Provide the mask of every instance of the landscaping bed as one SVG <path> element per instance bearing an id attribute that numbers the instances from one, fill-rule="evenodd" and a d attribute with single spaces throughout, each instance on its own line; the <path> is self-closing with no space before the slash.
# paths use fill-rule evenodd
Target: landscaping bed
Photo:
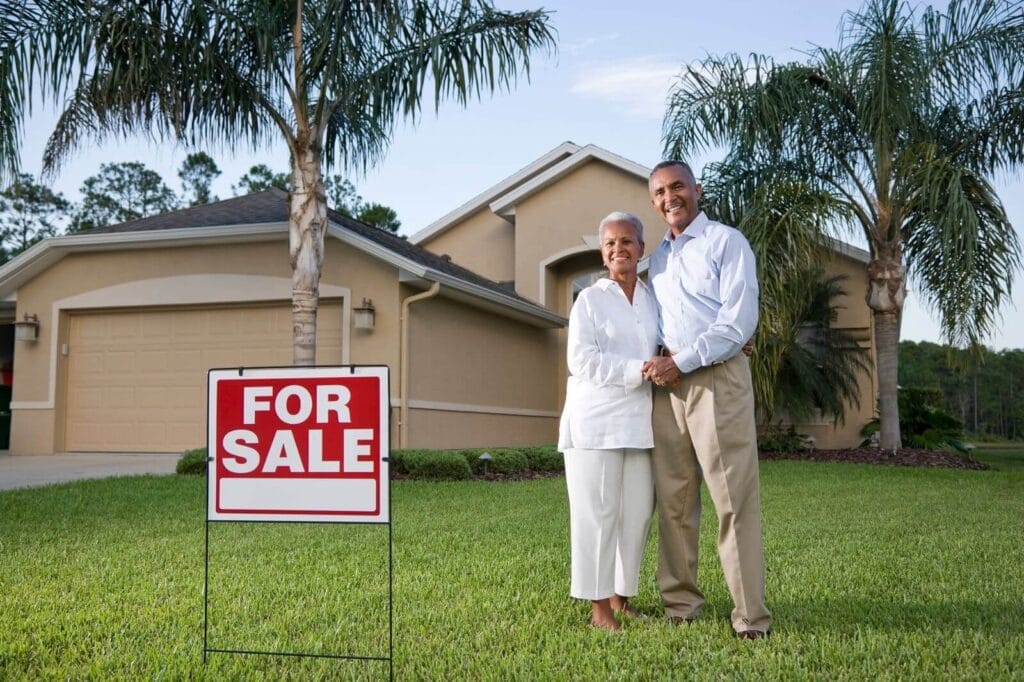
<path id="1" fill-rule="evenodd" d="M 760 460 L 791 460 L 854 463 L 896 466 L 944 468 L 975 470 L 990 470 L 990 466 L 970 456 L 955 452 L 912 448 L 902 448 L 895 453 L 872 447 L 829 450 L 825 449 L 802 450 L 794 452 L 779 452 L 763 451 L 759 453 Z"/>

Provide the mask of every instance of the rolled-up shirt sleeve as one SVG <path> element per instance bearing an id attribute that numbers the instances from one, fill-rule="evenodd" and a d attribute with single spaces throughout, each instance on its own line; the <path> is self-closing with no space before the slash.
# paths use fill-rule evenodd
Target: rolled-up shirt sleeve
<path id="1" fill-rule="evenodd" d="M 567 361 L 569 370 L 572 375 L 583 379 L 592 384 L 600 386 L 620 386 L 629 390 L 640 386 L 643 380 L 642 375 L 643 360 L 627 357 L 601 348 L 598 340 L 599 334 L 590 302 L 586 296 L 581 296 L 570 312 L 567 345 Z"/>

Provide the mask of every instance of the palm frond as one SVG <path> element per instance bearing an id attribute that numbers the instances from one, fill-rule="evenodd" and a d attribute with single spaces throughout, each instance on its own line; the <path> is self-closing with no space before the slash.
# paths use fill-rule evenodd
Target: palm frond
<path id="1" fill-rule="evenodd" d="M 905 252 L 912 280 L 918 285 L 919 294 L 930 308 L 938 312 L 943 333 L 953 345 L 964 347 L 979 344 L 993 331 L 998 309 L 1011 294 L 1013 276 L 1021 267 L 1019 239 L 996 192 L 984 178 L 950 160 L 925 153 L 919 161 L 914 184 L 922 188 L 918 200 L 911 208 L 905 236 Z"/>

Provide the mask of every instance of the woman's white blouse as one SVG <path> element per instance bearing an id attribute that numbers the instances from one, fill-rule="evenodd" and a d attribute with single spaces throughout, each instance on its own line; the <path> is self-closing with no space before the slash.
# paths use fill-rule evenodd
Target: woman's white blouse
<path id="1" fill-rule="evenodd" d="M 653 448 L 651 384 L 642 379 L 642 365 L 656 354 L 658 342 L 658 315 L 656 303 L 648 286 L 638 279 L 631 305 L 616 281 L 603 278 L 580 293 L 570 313 L 567 346 L 567 358 L 570 375 L 567 383 L 566 400 L 560 423 L 558 450 L 570 449 Z"/>

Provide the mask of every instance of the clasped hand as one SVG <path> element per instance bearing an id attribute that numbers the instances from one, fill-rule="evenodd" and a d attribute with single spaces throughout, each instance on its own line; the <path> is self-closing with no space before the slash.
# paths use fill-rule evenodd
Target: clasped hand
<path id="1" fill-rule="evenodd" d="M 681 381 L 682 375 L 671 356 L 656 356 L 645 362 L 642 367 L 642 376 L 644 380 L 650 381 L 659 386 L 675 386 Z M 753 342 L 749 340 L 741 348 L 742 352 L 749 357 L 753 352 Z"/>
<path id="2" fill-rule="evenodd" d="M 645 362 L 642 367 L 642 373 L 643 379 L 651 381 L 659 386 L 673 386 L 681 380 L 681 374 L 672 357 L 656 356 Z"/>

